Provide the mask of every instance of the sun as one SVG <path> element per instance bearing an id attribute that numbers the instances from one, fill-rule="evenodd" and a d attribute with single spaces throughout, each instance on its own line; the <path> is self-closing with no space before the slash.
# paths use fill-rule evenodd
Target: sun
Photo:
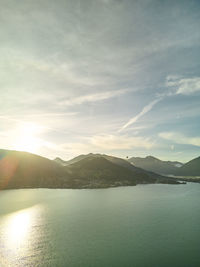
<path id="1" fill-rule="evenodd" d="M 16 136 L 14 143 L 14 149 L 16 150 L 29 152 L 34 153 L 38 151 L 38 150 L 41 146 L 41 141 L 37 136 L 41 131 L 41 127 L 38 125 L 34 123 L 23 123 L 19 128 L 17 131 Z"/>

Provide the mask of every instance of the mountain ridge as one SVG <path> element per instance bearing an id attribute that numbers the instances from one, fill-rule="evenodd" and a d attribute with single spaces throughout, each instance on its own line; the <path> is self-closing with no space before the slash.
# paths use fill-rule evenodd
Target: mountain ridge
<path id="1" fill-rule="evenodd" d="M 181 176 L 179 175 L 190 176 L 200 176 L 200 157 L 196 157 L 198 158 L 195 158 L 186 163 L 177 170 L 175 174 Z"/>
<path id="2" fill-rule="evenodd" d="M 54 160 L 52 160 L 33 154 L 26 152 L 7 150 L 0 149 L 0 189 L 34 188 L 102 188 L 150 183 L 163 183 L 176 184 L 180 183 L 176 180 L 143 170 L 134 166 L 122 159 L 110 156 L 97 154 L 96 155 L 90 154 L 84 158 L 83 155 L 74 163 L 67 166 L 63 166 Z"/>
<path id="3" fill-rule="evenodd" d="M 105 171 L 106 169 L 106 173 L 109 177 L 114 176 L 117 182 L 117 184 L 120 184 L 120 181 L 123 180 L 123 184 L 125 178 L 127 179 L 125 183 L 127 185 L 145 184 L 150 183 L 174 183 L 174 180 L 166 177 L 161 176 L 157 174 L 151 173 L 135 167 L 130 165 L 131 168 L 127 168 L 125 164 L 124 165 L 120 164 L 116 164 L 116 161 L 109 160 L 110 156 L 102 155 L 90 155 L 74 163 L 67 166 L 67 168 L 74 170 L 75 168 L 75 172 L 79 177 L 83 176 L 87 180 L 87 176 L 91 176 L 96 177 L 97 172 L 99 177 L 104 178 Z M 84 172 L 84 174 L 81 174 L 82 169 Z M 109 169 L 105 168 L 109 166 Z M 116 178 L 120 178 L 122 179 L 116 179 Z M 76 172 L 78 169 L 78 173 Z M 93 172 L 90 171 L 93 170 Z M 122 160 L 124 159 L 119 159 Z M 120 173 L 120 177 L 119 176 Z"/>
<path id="4" fill-rule="evenodd" d="M 196 182 L 200 182 L 200 166 L 199 157 L 193 159 L 186 163 L 184 163 L 177 161 L 163 161 L 155 157 L 149 155 L 144 158 L 138 157 L 132 157 L 128 159 L 124 159 L 111 156 L 104 154 L 98 154 L 88 153 L 90 154 L 80 155 L 68 161 L 62 161 L 65 165 L 69 165 L 82 159 L 92 156 L 94 157 L 101 156 L 119 165 L 124 166 L 137 172 L 140 172 L 146 170 L 150 174 L 155 175 L 155 173 L 162 176 L 174 177 L 175 178 L 184 181 Z M 196 162 L 196 167 L 192 162 Z M 189 167 L 192 163 L 192 167 Z"/>
<path id="5" fill-rule="evenodd" d="M 199 182 L 200 172 L 200 157 L 195 158 L 185 163 L 183 163 L 176 161 L 163 161 L 159 159 L 152 156 L 148 156 L 144 158 L 137 157 L 133 157 L 127 160 L 135 166 L 142 168 L 146 170 L 161 174 L 162 175 L 170 175 L 176 177 L 182 176 L 185 177 L 184 180 L 193 181 Z M 190 177 L 190 179 L 188 178 L 186 177 Z M 197 177 L 196 179 L 195 176 L 197 176 Z"/>
<path id="6" fill-rule="evenodd" d="M 164 175 L 168 175 L 175 174 L 178 168 L 182 166 L 183 164 L 183 163 L 176 161 L 163 161 L 159 159 L 152 156 L 148 156 L 144 158 L 138 157 L 131 157 L 131 158 L 127 160 L 135 166 L 142 168 L 146 170 L 151 171 Z"/>

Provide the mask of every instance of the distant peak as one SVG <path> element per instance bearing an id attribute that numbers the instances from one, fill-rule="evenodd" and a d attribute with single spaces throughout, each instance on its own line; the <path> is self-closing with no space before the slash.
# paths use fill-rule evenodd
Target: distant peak
<path id="1" fill-rule="evenodd" d="M 145 157 L 147 158 L 146 159 L 158 160 L 158 159 L 150 155 Z"/>

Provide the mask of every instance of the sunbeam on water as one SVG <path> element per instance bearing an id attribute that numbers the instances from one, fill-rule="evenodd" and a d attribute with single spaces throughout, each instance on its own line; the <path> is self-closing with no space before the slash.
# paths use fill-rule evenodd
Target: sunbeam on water
<path id="1" fill-rule="evenodd" d="M 36 218 L 39 214 L 40 209 L 40 205 L 36 205 L 29 208 L 18 211 L 3 217 L 2 223 L 0 225 L 1 226 L 0 233 L 0 243 L 1 253 L 0 257 L 3 262 L 4 266 L 13 266 L 16 258 L 23 257 L 27 257 L 30 253 L 30 249 L 32 245 L 32 237 L 34 230 Z"/>
<path id="2" fill-rule="evenodd" d="M 29 210 L 25 210 L 15 213 L 17 214 L 12 215 L 9 222 L 8 223 L 7 234 L 8 238 L 8 242 L 11 247 L 16 248 L 20 246 L 26 238 L 31 227 L 33 216 L 33 211 L 28 209 Z"/>

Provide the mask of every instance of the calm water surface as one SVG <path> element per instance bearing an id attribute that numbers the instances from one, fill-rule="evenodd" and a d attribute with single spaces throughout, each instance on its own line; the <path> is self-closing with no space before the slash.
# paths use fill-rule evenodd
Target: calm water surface
<path id="1" fill-rule="evenodd" d="M 17 266 L 61 266 L 102 267 L 106 266 L 127 267 L 157 267 L 200 267 L 200 184 L 191 184 L 184 185 L 149 185 L 96 190 L 40 189 L 9 190 L 0 192 L 0 267 Z"/>

